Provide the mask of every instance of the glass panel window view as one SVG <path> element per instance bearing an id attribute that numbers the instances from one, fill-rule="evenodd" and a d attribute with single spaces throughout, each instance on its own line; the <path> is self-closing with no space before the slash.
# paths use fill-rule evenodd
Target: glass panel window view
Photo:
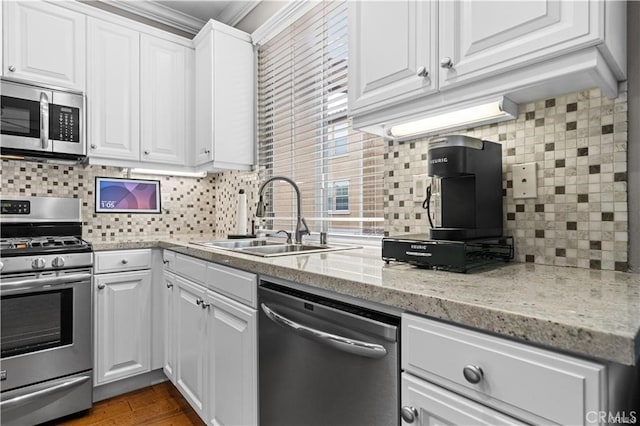
<path id="1" fill-rule="evenodd" d="M 334 234 L 365 236 L 383 236 L 383 166 L 384 142 L 382 138 L 353 129 L 347 111 L 347 73 L 348 51 L 347 10 L 346 2 L 324 1 L 260 48 L 258 53 L 259 81 L 259 162 L 261 179 L 280 175 L 292 178 L 299 186 L 302 194 L 302 211 L 312 232 L 324 231 Z M 289 185 L 276 182 L 266 192 L 268 229 L 293 229 L 296 212 L 295 194 Z"/>

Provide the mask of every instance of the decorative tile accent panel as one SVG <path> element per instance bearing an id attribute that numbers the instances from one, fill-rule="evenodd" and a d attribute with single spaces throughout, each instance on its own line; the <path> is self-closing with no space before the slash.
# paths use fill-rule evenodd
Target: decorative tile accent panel
<path id="1" fill-rule="evenodd" d="M 202 234 L 207 239 L 216 231 L 216 175 L 209 175 L 204 178 L 194 178 L 139 175 L 132 176 L 144 179 L 155 179 L 161 181 L 162 214 L 152 214 L 95 213 L 95 177 L 125 177 L 119 168 L 99 166 L 70 166 L 8 160 L 3 160 L 0 169 L 0 179 L 2 183 L 2 195 L 74 197 L 82 199 L 83 234 L 85 238 L 108 240 L 125 233 L 130 237 L 140 236 L 194 233 Z"/>
<path id="2" fill-rule="evenodd" d="M 614 101 L 604 97 L 599 89 L 587 90 L 520 105 L 518 119 L 454 133 L 461 134 L 501 143 L 503 159 L 504 233 L 515 237 L 516 261 L 596 269 L 626 271 L 628 263 L 627 158 L 627 85 L 624 81 L 619 88 L 619 96 Z M 419 203 L 413 201 L 412 186 L 413 175 L 427 174 L 427 137 L 402 143 L 390 142 L 385 157 L 385 234 L 428 233 L 429 227 L 426 212 Z M 512 165 L 529 162 L 537 162 L 538 197 L 534 199 L 513 199 Z"/>
<path id="3" fill-rule="evenodd" d="M 238 194 L 240 189 L 244 189 L 247 196 L 247 217 L 248 221 L 246 225 L 247 232 L 251 233 L 251 222 L 255 217 L 255 213 L 257 205 L 257 194 L 261 180 L 256 172 L 227 171 L 216 175 L 217 200 L 215 222 L 216 220 L 216 234 L 224 236 L 237 233 L 236 227 L 238 211 Z"/>

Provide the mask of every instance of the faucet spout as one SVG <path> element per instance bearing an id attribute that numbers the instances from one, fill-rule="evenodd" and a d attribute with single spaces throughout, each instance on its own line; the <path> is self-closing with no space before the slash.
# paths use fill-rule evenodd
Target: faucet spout
<path id="1" fill-rule="evenodd" d="M 259 201 L 256 210 L 256 217 L 264 217 L 265 211 L 265 206 L 263 198 L 263 191 L 268 184 L 275 181 L 282 181 L 291 185 L 295 191 L 297 204 L 297 218 L 295 232 L 295 244 L 302 244 L 302 237 L 306 234 L 311 234 L 305 220 L 302 216 L 301 197 L 301 193 L 299 187 L 294 181 L 287 177 L 281 176 L 273 176 L 262 183 L 258 191 Z"/>

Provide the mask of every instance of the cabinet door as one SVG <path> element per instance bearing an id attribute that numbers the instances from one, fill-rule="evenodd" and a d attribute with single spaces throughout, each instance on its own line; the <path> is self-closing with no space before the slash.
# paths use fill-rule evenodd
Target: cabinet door
<path id="1" fill-rule="evenodd" d="M 176 329 L 174 309 L 174 296 L 177 292 L 176 287 L 176 276 L 165 270 L 164 273 L 162 295 L 162 301 L 164 309 L 163 324 L 163 369 L 167 377 L 175 384 L 175 369 L 176 349 L 175 334 Z"/>
<path id="2" fill-rule="evenodd" d="M 403 411 L 413 412 L 415 418 L 413 422 L 407 422 L 403 417 L 402 425 L 409 424 L 421 426 L 442 425 L 524 425 L 524 423 L 456 394 L 407 374 L 403 372 L 402 377 L 401 406 Z"/>
<path id="3" fill-rule="evenodd" d="M 141 139 L 142 151 L 141 160 L 178 165 L 185 165 L 186 137 L 186 127 L 185 116 L 187 96 L 187 48 L 181 45 L 143 34 L 141 40 Z"/>
<path id="4" fill-rule="evenodd" d="M 247 169 L 254 163 L 254 107 L 254 71 L 253 48 L 247 35 L 242 40 L 240 31 L 215 22 L 214 26 L 205 27 L 205 36 L 196 37 L 195 46 L 195 85 L 197 92 L 195 99 L 195 143 L 194 161 L 196 166 L 214 162 L 215 168 L 232 169 Z"/>
<path id="5" fill-rule="evenodd" d="M 88 17 L 88 61 L 87 65 L 88 77 L 87 92 L 89 156 L 127 160 L 138 160 L 140 149 L 139 120 L 140 108 L 139 65 L 139 33 L 130 29 Z"/>
<path id="6" fill-rule="evenodd" d="M 38 1 L 7 1 L 2 3 L 5 8 L 4 49 L 4 66 L 3 75 L 42 83 L 66 87 L 85 91 L 85 67 L 86 31 L 85 16 L 50 3 Z"/>
<path id="7" fill-rule="evenodd" d="M 249 308 L 216 293 L 208 292 L 206 301 L 208 305 L 207 336 L 208 349 L 207 370 L 207 397 L 208 423 L 214 425 L 257 425 L 257 314 L 256 310 Z"/>
<path id="8" fill-rule="evenodd" d="M 349 2 L 349 108 L 352 113 L 397 103 L 433 92 L 437 89 L 438 71 L 436 60 L 437 34 L 437 1 L 427 2 L 411 0 L 401 1 Z"/>
<path id="9" fill-rule="evenodd" d="M 205 293 L 204 288 L 181 278 L 176 278 L 175 282 L 177 291 L 174 308 L 176 354 L 175 377 L 175 383 L 177 387 L 196 412 L 203 418 L 205 375 L 204 371 L 206 328 L 206 316 L 202 306 Z"/>
<path id="10" fill-rule="evenodd" d="M 451 59 L 452 68 L 441 68 L 439 84 L 441 90 L 451 86 L 508 71 L 520 66 L 539 61 L 544 58 L 558 55 L 581 46 L 595 43 L 598 39 L 599 16 L 604 15 L 595 8 L 604 7 L 603 2 L 587 1 L 520 1 L 516 2 L 494 1 L 467 1 L 453 0 L 440 2 L 439 55 L 441 60 Z"/>
<path id="11" fill-rule="evenodd" d="M 150 371 L 151 318 L 150 299 L 151 271 L 140 271 L 99 275 L 94 277 L 95 285 L 94 293 L 95 303 L 95 384 L 102 384 Z"/>

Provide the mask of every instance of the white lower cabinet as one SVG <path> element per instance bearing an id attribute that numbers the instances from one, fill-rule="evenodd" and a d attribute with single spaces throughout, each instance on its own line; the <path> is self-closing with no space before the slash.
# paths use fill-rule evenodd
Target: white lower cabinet
<path id="1" fill-rule="evenodd" d="M 402 373 L 401 401 L 403 424 L 410 424 L 418 426 L 445 425 L 522 425 L 526 424 L 480 404 L 474 402 L 464 397 L 407 374 Z"/>
<path id="2" fill-rule="evenodd" d="M 212 425 L 257 425 L 257 311 L 242 305 L 214 292 L 208 291 L 205 299 L 207 306 L 207 400 L 208 413 L 207 422 Z"/>
<path id="3" fill-rule="evenodd" d="M 201 418 L 209 424 L 218 426 L 257 425 L 258 420 L 257 347 L 257 312 L 254 306 L 257 280 L 255 275 L 179 254 L 168 256 L 175 260 L 176 274 L 168 271 L 172 262 L 165 263 L 164 279 L 166 322 L 164 349 L 164 370 L 166 374 Z M 236 289 L 219 281 L 227 279 L 242 283 Z M 229 293 L 224 295 L 211 289 L 226 288 Z M 248 306 L 236 300 L 252 300 L 252 306 Z M 198 271 L 214 271 L 205 275 Z M 253 282 L 253 290 L 246 289 Z M 194 282 L 193 279 L 201 280 L 202 284 Z M 180 266 L 191 265 L 187 269 Z"/>
<path id="4" fill-rule="evenodd" d="M 104 274 L 94 276 L 95 342 L 95 386 L 115 381 L 127 377 L 150 371 L 151 361 L 151 315 L 150 304 L 151 270 Z"/>
<path id="5" fill-rule="evenodd" d="M 460 403 L 479 403 L 530 424 L 567 424 L 576 425 L 597 424 L 597 420 L 586 415 L 590 412 L 600 412 L 606 409 L 607 382 L 605 365 L 538 348 L 520 343 L 409 314 L 402 314 L 402 360 L 403 380 L 416 378 L 406 382 L 403 405 L 406 400 L 411 409 L 411 397 L 422 404 L 429 399 L 439 399 L 439 405 L 429 405 L 428 410 L 435 410 L 425 417 L 441 415 L 442 423 L 450 424 L 503 423 L 496 418 L 481 416 L 476 420 L 471 421 L 459 416 L 458 404 L 450 405 L 451 411 L 444 410 L 446 403 L 442 392 L 435 395 L 433 390 L 423 392 L 412 386 L 420 382 L 432 382 L 440 389 L 455 392 Z M 442 408 L 437 415 L 434 407 Z M 434 424 L 431 420 L 421 424 Z"/>
<path id="6" fill-rule="evenodd" d="M 206 319 L 202 307 L 205 291 L 203 287 L 178 277 L 176 281 L 177 292 L 174 304 L 174 313 L 176 364 L 175 385 L 185 397 L 200 417 L 204 417 L 205 352 L 206 344 Z"/>

